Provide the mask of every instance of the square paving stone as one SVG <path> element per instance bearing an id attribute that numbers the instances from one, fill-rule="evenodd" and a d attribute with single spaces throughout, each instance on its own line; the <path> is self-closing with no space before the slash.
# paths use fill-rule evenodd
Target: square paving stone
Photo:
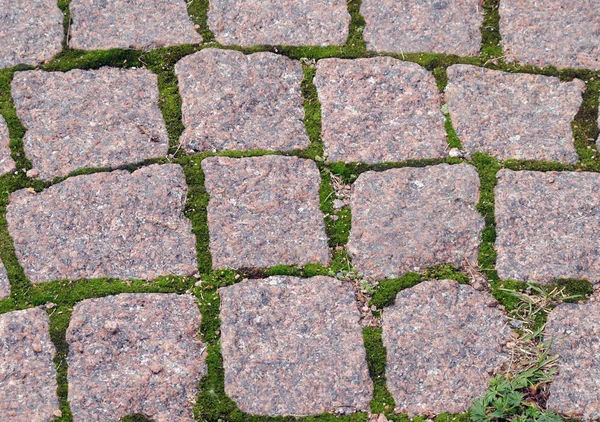
<path id="1" fill-rule="evenodd" d="M 363 33 L 368 49 L 383 52 L 408 53 L 415 52 L 428 52 L 469 56 L 475 56 L 479 55 L 481 44 L 481 35 L 480 28 L 483 22 L 483 16 L 479 0 L 441 0 L 437 1 L 385 0 L 363 0 L 359 11 L 366 21 Z"/>
<path id="2" fill-rule="evenodd" d="M 55 0 L 34 0 L 20 1 L 2 0 L 0 4 L 0 68 L 6 68 L 21 64 L 35 65 L 49 60 L 62 50 L 62 44 L 64 36 L 63 21 L 64 17 Z"/>
<path id="3" fill-rule="evenodd" d="M 432 416 L 443 412 L 454 413 L 463 413 L 471 407 L 473 399 L 481 396 L 488 389 L 491 376 L 508 358 L 501 350 L 511 336 L 507 318 L 502 311 L 492 305 L 496 302 L 488 292 L 479 292 L 470 286 L 460 284 L 453 280 L 434 280 L 423 282 L 412 288 L 404 290 L 397 294 L 395 305 L 383 311 L 383 341 L 387 351 L 386 375 L 388 388 L 394 399 L 398 413 L 406 413 L 411 417 L 422 415 Z"/>
<path id="4" fill-rule="evenodd" d="M 600 304 L 596 302 L 589 302 L 583 305 L 573 304 L 560 304 L 549 314 L 544 336 L 544 341 L 551 345 L 552 353 L 559 355 L 558 364 L 558 373 L 550 385 L 549 396 L 547 403 L 548 408 L 567 417 L 581 419 L 588 421 L 600 419 L 600 363 L 597 358 L 600 353 Z"/>
<path id="5" fill-rule="evenodd" d="M 59 409 L 59 402 L 56 394 L 57 384 L 55 367 L 53 361 L 55 354 L 55 348 L 50 338 L 49 331 L 49 318 L 44 310 L 37 308 L 10 312 L 0 315 L 0 419 L 4 421 L 19 422 L 48 422 L 54 419 L 54 415 Z"/>
<path id="6" fill-rule="evenodd" d="M 245 46 L 262 45 L 309 45 L 314 46 L 341 45 L 345 43 L 349 32 L 350 16 L 347 10 L 346 0 L 211 0 L 208 12 L 208 24 L 216 39 L 220 44 Z"/>
<path id="7" fill-rule="evenodd" d="M 496 267 L 500 278 L 537 282 L 549 282 L 561 278 L 587 279 L 592 282 L 600 282 L 600 197 L 597 190 L 600 185 L 600 174 L 595 173 L 514 171 L 503 169 L 498 174 L 498 184 L 495 189 L 496 239 L 497 262 Z"/>
<path id="8" fill-rule="evenodd" d="M 475 167 L 465 164 L 454 165 L 443 164 L 422 168 L 401 168 L 378 172 L 369 171 L 360 175 L 354 184 L 351 200 L 352 224 L 348 245 L 348 249 L 354 265 L 360 273 L 375 279 L 394 278 L 411 271 L 419 271 L 431 266 L 447 263 L 463 268 L 466 264 L 476 265 L 481 232 L 484 226 L 484 219 L 475 209 L 479 199 L 479 178 Z"/>
<path id="9" fill-rule="evenodd" d="M 10 137 L 8 127 L 4 118 L 0 114 L 0 176 L 9 173 L 14 172 L 17 166 L 11 156 L 11 152 L 9 144 L 10 142 Z"/>
<path id="10" fill-rule="evenodd" d="M 464 148 L 470 152 L 482 151 L 501 159 L 515 159 L 557 161 L 572 164 L 579 160 L 575 149 L 571 123 L 581 106 L 585 83 L 577 79 L 570 82 L 562 82 L 557 78 L 538 75 L 514 74 L 466 65 L 455 65 L 448 68 L 448 84 L 446 90 L 446 99 L 453 126 Z"/>
<path id="11" fill-rule="evenodd" d="M 221 346 L 225 376 L 225 392 L 244 412 L 267 416 L 288 415 L 300 416 L 327 413 L 351 413 L 357 411 L 368 411 L 373 389 L 369 376 L 355 296 L 351 284 L 321 276 L 308 279 L 278 276 L 260 280 L 252 280 L 219 289 L 221 300 Z"/>
<path id="12" fill-rule="evenodd" d="M 303 74 L 301 64 L 283 56 L 265 52 L 248 55 L 232 50 L 206 49 L 182 59 L 175 66 L 183 102 L 182 106 L 183 122 L 186 128 L 180 140 L 185 148 L 192 151 L 217 150 L 289 150 L 306 148 L 310 142 L 303 123 L 304 113 L 301 85 Z"/>
<path id="13" fill-rule="evenodd" d="M 75 305 L 66 336 L 69 345 L 68 364 L 69 401 L 74 421 L 117 421 L 129 414 L 141 413 L 157 422 L 194 421 L 192 408 L 196 398 L 199 381 L 206 372 L 204 345 L 196 338 L 202 318 L 192 295 L 159 294 L 122 294 L 103 298 L 85 300 Z"/>
<path id="14" fill-rule="evenodd" d="M 11 291 L 11 287 L 9 279 L 7 273 L 6 269 L 2 261 L 0 259 L 0 300 L 5 299 L 10 297 Z"/>
<path id="15" fill-rule="evenodd" d="M 286 264 L 298 264 L 317 263 L 327 266 L 331 259 L 324 223 L 324 217 L 320 209 L 319 197 L 320 175 L 316 164 L 311 160 L 279 156 L 263 156 L 238 159 L 222 157 L 208 158 L 202 161 L 206 188 L 210 196 L 207 212 L 213 267 L 218 268 L 265 268 Z"/>
<path id="16" fill-rule="evenodd" d="M 69 7 L 72 21 L 70 28 L 70 47 L 75 49 L 88 50 L 105 50 L 115 48 L 123 48 L 148 49 L 186 44 L 196 44 L 202 42 L 202 37 L 196 31 L 193 23 L 187 12 L 186 0 L 145 0 L 141 1 L 123 0 L 71 0 Z"/>
<path id="17" fill-rule="evenodd" d="M 554 66 L 558 68 L 577 68 L 600 69 L 600 0 L 592 0 L 572 2 L 560 0 L 501 0 L 499 8 L 501 41 L 504 53 L 508 59 L 538 66 Z"/>
<path id="18" fill-rule="evenodd" d="M 23 141 L 26 154 L 41 177 L 47 179 L 66 175 L 77 169 L 85 167 L 115 167 L 166 155 L 168 150 L 168 134 L 158 103 L 159 94 L 156 74 L 144 69 L 127 70 L 107 67 L 97 70 L 73 70 L 65 73 L 36 71 L 16 72 L 12 84 L 12 93 L 19 118 L 27 130 Z"/>
<path id="19" fill-rule="evenodd" d="M 108 277 L 127 279 L 153 279 L 162 275 L 191 275 L 197 271 L 196 244 L 190 221 L 183 215 L 187 186 L 182 168 L 174 164 L 146 166 L 132 173 L 122 170 L 73 177 L 37 193 L 26 188 L 10 195 L 7 216 L 9 232 L 13 239 L 17 256 L 27 277 L 34 283 L 54 280 Z"/>
<path id="20" fill-rule="evenodd" d="M 388 57 L 379 57 L 356 60 L 328 59 L 318 61 L 315 83 L 321 105 L 323 126 L 322 136 L 329 161 L 365 162 L 370 163 L 444 157 L 447 146 L 444 117 L 441 111 L 441 98 L 432 74 L 417 64 L 404 62 Z"/>

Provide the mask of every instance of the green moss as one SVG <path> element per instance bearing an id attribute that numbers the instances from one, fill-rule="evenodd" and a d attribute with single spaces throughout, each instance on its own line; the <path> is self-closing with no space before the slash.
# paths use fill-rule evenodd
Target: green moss
<path id="1" fill-rule="evenodd" d="M 500 22 L 499 5 L 500 0 L 485 0 L 483 3 L 484 21 L 481 27 L 482 40 L 481 57 L 487 60 L 494 58 L 499 58 L 503 56 L 501 44 L 500 45 L 501 38 L 499 20 Z"/>
<path id="2" fill-rule="evenodd" d="M 210 29 L 208 25 L 208 20 L 209 0 L 191 0 L 187 2 L 188 6 L 188 12 L 193 21 L 198 27 L 197 31 L 200 33 L 203 39 L 203 43 L 211 43 L 215 42 L 215 38 L 213 33 Z"/>

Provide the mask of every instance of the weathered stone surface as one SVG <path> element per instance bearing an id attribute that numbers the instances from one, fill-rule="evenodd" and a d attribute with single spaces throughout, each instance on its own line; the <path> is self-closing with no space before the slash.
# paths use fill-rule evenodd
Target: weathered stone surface
<path id="1" fill-rule="evenodd" d="M 500 19 L 500 30 L 502 37 L 503 50 L 508 59 L 539 66 L 554 66 L 560 68 L 579 68 L 600 69 L 600 0 L 592 0 L 577 2 L 567 2 L 560 0 L 502 0 L 499 7 Z"/>
<path id="2" fill-rule="evenodd" d="M 11 151 L 9 145 L 10 141 L 10 137 L 7 125 L 2 115 L 0 115 L 0 176 L 12 172 L 16 169 L 16 165 L 14 161 L 11 156 Z"/>
<path id="3" fill-rule="evenodd" d="M 170 294 L 122 294 L 116 296 L 85 300 L 75 306 L 66 337 L 69 347 L 68 364 L 69 401 L 74 420 L 87 421 L 93 420 L 116 421 L 129 414 L 141 413 L 158 422 L 183 421 L 194 421 L 192 408 L 196 398 L 199 379 L 206 373 L 204 346 L 197 338 L 201 317 L 193 296 Z"/>
<path id="4" fill-rule="evenodd" d="M 344 44 L 348 35 L 350 19 L 345 0 L 265 0 L 258 2 L 254 0 L 211 0 L 208 15 L 208 25 L 215 35 L 217 41 L 222 44 L 246 46 L 259 45 L 311 45 L 320 46 Z"/>
<path id="5" fill-rule="evenodd" d="M 401 168 L 378 172 L 369 171 L 360 175 L 354 184 L 351 200 L 352 224 L 348 247 L 354 265 L 360 273 L 373 278 L 393 278 L 410 271 L 420 271 L 426 267 L 446 263 L 461 267 L 468 263 L 476 264 L 481 233 L 484 225 L 483 217 L 475 210 L 479 197 L 479 179 L 475 167 L 465 164 L 453 165 L 443 164 L 422 168 Z"/>
<path id="6" fill-rule="evenodd" d="M 113 167 L 166 155 L 168 150 L 168 136 L 163 118 L 158 105 L 158 88 L 156 75 L 146 69 L 131 69 L 103 68 L 98 70 L 74 70 L 66 73 L 37 71 L 17 72 L 12 83 L 12 93 L 20 120 L 28 130 L 23 140 L 25 152 L 42 179 L 64 176 L 81 167 Z"/>
<path id="7" fill-rule="evenodd" d="M 581 105 L 585 83 L 578 79 L 565 83 L 556 78 L 538 75 L 514 74 L 466 65 L 455 65 L 448 68 L 449 81 L 446 90 L 446 99 L 454 128 L 464 147 L 469 152 L 482 151 L 503 159 L 523 159 L 557 161 L 573 164 L 579 160 L 575 148 L 571 124 Z"/>
<path id="8" fill-rule="evenodd" d="M 330 261 L 330 253 L 324 225 L 324 216 L 320 210 L 319 197 L 320 175 L 314 161 L 293 157 L 271 156 L 238 159 L 222 157 L 208 158 L 202 161 L 206 188 L 210 196 L 208 208 L 208 221 L 212 259 L 214 268 L 265 268 L 283 264 L 296 264 L 317 263 L 328 265 Z"/>
<path id="9" fill-rule="evenodd" d="M 64 35 L 63 22 L 63 16 L 55 0 L 29 0 L 25 2 L 2 0 L 0 4 L 0 68 L 11 67 L 20 64 L 34 65 L 49 60 L 61 50 Z"/>
<path id="10" fill-rule="evenodd" d="M 458 284 L 455 280 L 433 280 L 421 283 L 412 288 L 401 291 L 397 296 L 395 306 L 385 309 L 383 316 L 383 341 L 387 351 L 386 375 L 388 388 L 396 403 L 396 409 L 412 417 L 420 415 L 436 415 L 443 412 L 460 413 L 467 411 L 471 405 L 472 400 L 482 395 L 488 388 L 491 375 L 508 357 L 501 352 L 503 346 L 510 338 L 507 317 L 498 309 L 490 306 L 494 301 L 490 294 L 476 291 L 472 286 Z"/>
<path id="11" fill-rule="evenodd" d="M 226 392 L 244 412 L 262 415 L 313 415 L 329 412 L 349 413 L 369 409 L 373 386 L 369 377 L 359 318 L 352 286 L 326 276 L 307 279 L 277 276 L 261 280 L 253 280 L 220 289 L 221 303 L 221 336 Z"/>
<path id="12" fill-rule="evenodd" d="M 482 11 L 477 0 L 406 1 L 402 0 L 362 0 L 360 11 L 366 22 L 363 34 L 369 50 L 403 53 L 416 52 L 428 52 L 475 56 L 479 54 L 481 43 L 481 35 L 480 28 L 483 21 Z"/>
<path id="13" fill-rule="evenodd" d="M 186 128 L 180 140 L 185 148 L 192 151 L 215 150 L 289 150 L 306 148 L 310 142 L 303 123 L 304 113 L 301 85 L 303 74 L 300 63 L 276 54 L 265 52 L 248 55 L 232 50 L 206 49 L 181 59 L 175 67 L 183 102 L 182 106 L 183 122 Z"/>
<path id="14" fill-rule="evenodd" d="M 498 183 L 495 192 L 497 270 L 501 279 L 513 279 L 538 282 L 550 282 L 559 278 L 570 278 L 587 279 L 593 282 L 600 282 L 600 215 L 597 210 L 600 205 L 600 198 L 597 193 L 600 182 L 600 174 L 595 173 L 514 171 L 503 169 L 498 173 Z"/>
<path id="15" fill-rule="evenodd" d="M 11 291 L 11 287 L 10 282 L 8 278 L 7 272 L 2 261 L 0 259 L 0 300 L 10 297 Z"/>
<path id="16" fill-rule="evenodd" d="M 441 99 L 433 75 L 417 64 L 404 62 L 388 57 L 377 57 L 357 60 L 327 59 L 318 61 L 315 81 L 322 110 L 322 136 L 329 161 L 365 162 L 370 163 L 444 157 L 447 146 L 444 117 L 441 111 Z"/>
<path id="17" fill-rule="evenodd" d="M 550 386 L 550 393 L 547 404 L 548 408 L 568 417 L 592 421 L 600 418 L 600 366 L 597 357 L 600 353 L 600 304 L 596 302 L 589 302 L 583 305 L 563 303 L 559 305 L 549 314 L 543 340 L 551 344 L 552 352 L 559 355 L 558 364 L 558 372 Z"/>
<path id="18" fill-rule="evenodd" d="M 57 387 L 55 366 L 53 360 L 56 351 L 49 334 L 49 319 L 47 313 L 38 308 L 34 308 L 6 313 L 0 316 L 0 418 L 5 421 L 18 422 L 48 422 L 54 419 L 53 414 L 60 408 L 56 392 Z"/>
<path id="19" fill-rule="evenodd" d="M 177 164 L 146 166 L 130 174 L 125 170 L 72 177 L 37 194 L 24 188 L 10 195 L 7 216 L 9 231 L 14 241 L 17 256 L 27 276 L 33 282 L 43 282 L 58 279 L 76 280 L 83 278 L 112 277 L 127 279 L 152 279 L 165 274 L 190 275 L 196 271 L 195 238 L 191 231 L 191 224 L 183 214 L 187 188 L 183 171 Z"/>
<path id="20" fill-rule="evenodd" d="M 70 47 L 85 50 L 96 50 L 118 48 L 126 48 L 147 49 L 185 44 L 202 43 L 202 36 L 195 31 L 193 22 L 187 13 L 185 0 L 146 0 L 142 1 L 120 0 L 71 0 L 69 7 L 72 21 L 70 29 Z"/>

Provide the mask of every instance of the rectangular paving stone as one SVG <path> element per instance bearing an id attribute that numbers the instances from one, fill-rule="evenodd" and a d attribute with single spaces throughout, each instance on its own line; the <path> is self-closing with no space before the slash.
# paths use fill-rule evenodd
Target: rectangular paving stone
<path id="1" fill-rule="evenodd" d="M 479 197 L 479 178 L 475 167 L 465 164 L 452 165 L 443 164 L 421 168 L 401 168 L 378 172 L 369 171 L 360 175 L 354 184 L 351 198 L 352 224 L 348 245 L 348 251 L 357 270 L 364 275 L 375 279 L 394 278 L 411 271 L 419 271 L 431 266 L 448 263 L 462 268 L 468 264 L 476 265 L 481 233 L 484 226 L 483 217 L 475 210 Z"/>
<path id="2" fill-rule="evenodd" d="M 557 161 L 572 164 L 578 161 L 571 124 L 583 101 L 582 95 L 585 89 L 585 83 L 577 79 L 570 82 L 562 82 L 557 78 L 538 75 L 514 74 L 467 65 L 454 65 L 448 68 L 448 84 L 446 90 L 446 99 L 453 126 L 464 148 L 470 152 L 484 152 L 501 159 L 515 159 Z"/>
<path id="3" fill-rule="evenodd" d="M 11 156 L 11 152 L 9 144 L 10 142 L 10 137 L 8 127 L 5 120 L 3 116 L 0 115 L 0 176 L 9 173 L 14 172 L 16 168 L 16 164 Z"/>
<path id="4" fill-rule="evenodd" d="M 363 35 L 369 50 L 398 53 L 427 52 L 468 56 L 475 56 L 479 55 L 481 44 L 481 35 L 480 28 L 483 22 L 483 16 L 479 0 L 437 0 L 420 1 L 398 0 L 362 0 L 360 11 L 366 22 Z"/>
<path id="5" fill-rule="evenodd" d="M 140 413 L 157 422 L 194 421 L 192 408 L 198 392 L 198 382 L 206 374 L 205 347 L 197 338 L 201 317 L 193 295 L 159 294 L 121 294 L 116 296 L 85 300 L 75 305 L 66 336 L 69 345 L 68 364 L 68 398 L 74 421 L 96 421 L 117 422 L 126 415 Z"/>
<path id="6" fill-rule="evenodd" d="M 75 49 L 88 50 L 105 50 L 115 48 L 123 48 L 148 49 L 186 44 L 196 44 L 202 42 L 202 37 L 196 31 L 193 23 L 187 12 L 186 0 L 145 0 L 141 1 L 121 0 L 71 0 L 69 7 L 72 21 L 70 28 L 70 47 Z"/>
<path id="7" fill-rule="evenodd" d="M 561 278 L 587 279 L 592 282 L 600 282 L 600 216 L 600 198 L 597 193 L 600 182 L 600 174 L 595 173 L 514 171 L 503 169 L 498 172 L 498 184 L 495 189 L 496 239 L 497 262 L 496 267 L 500 278 L 545 283 Z"/>
<path id="8" fill-rule="evenodd" d="M 125 279 L 153 279 L 162 275 L 191 275 L 197 271 L 195 236 L 191 232 L 191 223 L 183 214 L 187 188 L 183 171 L 179 165 L 168 164 L 144 167 L 132 173 L 122 170 L 73 177 L 37 193 L 24 189 L 10 194 L 6 217 L 10 234 L 13 239 L 17 256 L 26 276 L 35 283 L 61 279 L 77 280 L 84 278 L 111 277 Z"/>
<path id="9" fill-rule="evenodd" d="M 293 265 L 317 263 L 327 266 L 331 258 L 324 223 L 324 216 L 320 210 L 319 189 L 321 178 L 316 164 L 311 160 L 279 156 L 264 156 L 238 159 L 223 157 L 211 157 L 202 161 L 202 168 L 205 174 L 205 186 L 211 198 L 207 208 L 212 260 L 214 268 L 266 268 L 284 264 Z"/>
<path id="10" fill-rule="evenodd" d="M 499 309 L 489 305 L 495 302 L 488 292 L 479 292 L 470 286 L 460 284 L 453 280 L 431 280 L 402 291 L 396 296 L 395 305 L 383 311 L 383 341 L 387 351 L 386 377 L 388 389 L 394 398 L 397 413 L 406 413 L 410 417 L 426 415 L 431 416 L 445 412 L 452 413 L 464 413 L 472 406 L 472 400 L 483 395 L 488 388 L 493 373 L 499 370 L 501 365 L 508 360 L 508 356 L 500 351 L 510 338 L 507 316 Z"/>
<path id="11" fill-rule="evenodd" d="M 115 167 L 166 155 L 168 150 L 168 136 L 164 120 L 158 106 L 159 93 L 156 75 L 145 69 L 121 69 L 104 67 L 98 70 L 73 70 L 65 73 L 36 71 L 17 72 L 12 82 L 12 93 L 19 118 L 27 130 L 23 141 L 25 152 L 42 179 L 50 179 L 68 174 L 77 169 L 87 167 Z"/>
<path id="12" fill-rule="evenodd" d="M 63 15 L 55 0 L 34 0 L 20 1 L 2 0 L 0 4 L 0 68 L 12 67 L 19 64 L 35 65 L 49 60 L 62 50 L 62 42 L 64 37 L 63 20 Z"/>
<path id="13" fill-rule="evenodd" d="M 285 415 L 317 415 L 323 413 L 352 413 L 358 411 L 368 411 L 374 385 L 369 376 L 355 296 L 351 285 L 331 278 L 319 276 L 307 279 L 278 276 L 260 280 L 252 280 L 219 289 L 221 300 L 221 347 L 225 377 L 225 392 L 243 411 L 251 414 L 272 416 Z"/>
<path id="14" fill-rule="evenodd" d="M 263 0 L 259 1 L 251 0 L 211 0 L 208 12 L 208 24 L 216 39 L 220 44 L 245 46 L 262 45 L 309 45 L 314 46 L 343 45 L 348 37 L 350 18 L 345 0 Z"/>
<path id="15" fill-rule="evenodd" d="M 573 2 L 558 0 L 502 0 L 499 7 L 501 41 L 504 53 L 508 60 L 539 66 L 554 66 L 558 68 L 586 68 L 594 70 L 600 69 L 600 0 L 592 0 Z"/>
<path id="16" fill-rule="evenodd" d="M 59 404 L 56 392 L 57 387 L 56 370 L 53 361 L 55 354 L 55 348 L 50 338 L 49 331 L 50 320 L 46 312 L 38 308 L 22 310 L 10 312 L 0 315 L 0 419 L 4 421 L 19 422 L 48 422 L 54 420 L 55 413 L 59 412 Z"/>
<path id="17" fill-rule="evenodd" d="M 11 291 L 11 287 L 7 272 L 5 267 L 2 261 L 0 259 L 0 300 L 5 299 L 10 297 Z"/>
<path id="18" fill-rule="evenodd" d="M 273 53 L 263 52 L 247 55 L 234 50 L 205 49 L 176 62 L 175 69 L 183 102 L 182 107 L 183 123 L 186 128 L 179 141 L 188 151 L 223 150 L 289 150 L 306 148 L 310 142 L 303 123 L 304 113 L 301 85 L 303 73 L 300 63 Z"/>
<path id="19" fill-rule="evenodd" d="M 417 64 L 404 62 L 388 57 L 377 57 L 357 60 L 327 59 L 318 62 L 315 80 L 322 111 L 322 138 L 330 161 L 362 162 L 371 163 L 445 157 L 447 146 L 444 117 L 441 111 L 441 99 L 433 75 Z"/>

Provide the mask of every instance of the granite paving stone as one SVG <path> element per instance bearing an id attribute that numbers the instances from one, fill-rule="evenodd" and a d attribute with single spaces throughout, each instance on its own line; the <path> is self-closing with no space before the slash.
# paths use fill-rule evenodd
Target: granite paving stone
<path id="1" fill-rule="evenodd" d="M 247 55 L 234 50 L 206 49 L 179 60 L 175 67 L 183 103 L 182 107 L 183 121 L 186 128 L 179 141 L 188 151 L 221 150 L 289 150 L 306 148 L 310 142 L 303 123 L 304 113 L 301 85 L 303 74 L 301 63 L 273 53 L 263 52 Z"/>
<path id="2" fill-rule="evenodd" d="M 514 171 L 503 169 L 498 174 L 498 184 L 495 189 L 495 194 L 497 270 L 501 279 L 512 279 L 543 283 L 562 278 L 586 279 L 594 283 L 600 281 L 600 200 L 596 190 L 600 182 L 600 174 L 585 172 L 554 172 Z"/>
<path id="3" fill-rule="evenodd" d="M 317 263 L 327 266 L 331 259 L 324 223 L 324 216 L 320 210 L 319 191 L 321 180 L 318 168 L 313 161 L 294 157 L 272 156 L 248 158 L 211 157 L 202 161 L 202 167 L 205 174 L 205 185 L 210 197 L 207 211 L 212 259 L 214 268 L 265 268 L 286 264 L 290 265 L 297 264 Z"/>
<path id="4" fill-rule="evenodd" d="M 577 2 L 566 2 L 562 0 L 501 0 L 499 8 L 501 41 L 504 53 L 508 60 L 539 66 L 554 66 L 558 68 L 586 68 L 594 70 L 600 69 L 600 0 L 589 0 Z"/>
<path id="5" fill-rule="evenodd" d="M 346 0 L 211 0 L 208 12 L 208 24 L 218 42 L 225 45 L 238 45 L 246 47 L 256 45 L 305 45 L 314 46 L 341 45 L 345 43 L 349 32 L 350 16 L 347 10 Z"/>
<path id="6" fill-rule="evenodd" d="M 196 44 L 202 42 L 202 37 L 195 29 L 194 24 L 188 14 L 185 0 L 146 0 L 142 1 L 122 0 L 71 0 L 69 6 L 72 22 L 70 28 L 70 47 L 75 49 L 88 50 L 104 50 L 118 48 L 150 49 L 185 44 Z"/>
<path id="7" fill-rule="evenodd" d="M 153 279 L 162 275 L 191 275 L 197 271 L 195 236 L 191 232 L 191 223 L 183 214 L 187 186 L 182 168 L 174 164 L 146 166 L 132 173 L 122 170 L 73 177 L 37 193 L 27 188 L 10 194 L 6 217 L 10 234 L 13 239 L 17 256 L 26 276 L 35 283 L 61 279 L 75 280 L 85 278 L 111 277 L 126 279 Z"/>
<path id="8" fill-rule="evenodd" d="M 483 15 L 479 0 L 434 0 L 421 1 L 397 0 L 363 0 L 359 11 L 366 21 L 363 35 L 369 50 L 400 53 L 427 52 L 468 56 L 478 56 L 481 45 L 481 35 L 480 28 L 483 22 Z"/>
<path id="9" fill-rule="evenodd" d="M 56 351 L 49 334 L 49 318 L 44 310 L 37 308 L 9 312 L 0 316 L 0 420 L 15 422 L 48 422 L 54 419 L 54 413 L 59 410 L 59 404 L 56 392 L 57 387 L 56 376 L 56 371 L 53 360 Z"/>
<path id="10" fill-rule="evenodd" d="M 63 21 L 63 15 L 55 0 L 28 0 L 24 2 L 5 0 L 0 0 L 0 50 L 0 68 L 6 68 L 20 64 L 35 65 L 49 60 L 62 50 L 62 44 L 64 36 Z"/>
<path id="11" fill-rule="evenodd" d="M 433 75 L 421 66 L 387 57 L 377 57 L 355 60 L 325 59 L 318 62 L 315 80 L 322 112 L 322 137 L 329 161 L 338 161 L 375 163 L 389 161 L 402 161 L 410 159 L 437 158 L 445 157 L 447 146 L 444 117 L 441 111 L 441 99 Z"/>
<path id="12" fill-rule="evenodd" d="M 8 127 L 5 120 L 3 116 L 0 115 L 0 176 L 9 173 L 14 172 L 17 166 L 11 156 L 11 152 L 9 144 L 10 142 L 10 137 Z"/>
<path id="13" fill-rule="evenodd" d="M 2 261 L 0 259 L 0 300 L 5 299 L 10 297 L 11 291 L 11 287 L 7 272 L 5 267 Z"/>
<path id="14" fill-rule="evenodd" d="M 349 413 L 368 410 L 373 388 L 368 371 L 365 352 L 353 288 L 351 284 L 320 276 L 307 279 L 279 276 L 260 280 L 252 280 L 220 289 L 221 305 L 221 345 L 225 375 L 225 392 L 244 412 L 260 415 L 315 415 L 323 413 Z"/>
<path id="15" fill-rule="evenodd" d="M 492 375 L 508 358 L 501 350 L 510 338 L 510 330 L 507 325 L 507 319 L 503 312 L 494 306 L 495 301 L 489 293 L 478 291 L 468 285 L 461 285 L 453 280 L 433 280 L 423 282 L 412 288 L 404 290 L 397 295 L 395 305 L 383 311 L 383 341 L 387 351 L 386 375 L 388 389 L 394 398 L 397 412 L 406 413 L 411 417 L 422 415 L 436 415 L 443 412 L 462 413 L 470 408 L 472 400 L 482 395 L 488 388 Z"/>
<path id="16" fill-rule="evenodd" d="M 377 279 L 398 277 L 409 271 L 420 271 L 430 266 L 449 263 L 461 268 L 467 264 L 476 265 L 481 232 L 484 226 L 484 219 L 475 209 L 479 196 L 479 178 L 475 168 L 467 164 L 450 165 L 443 164 L 421 168 L 408 167 L 378 172 L 370 171 L 360 175 L 354 184 L 351 198 L 352 224 L 348 245 L 348 251 L 357 270 L 366 276 Z"/>
<path id="17" fill-rule="evenodd" d="M 129 414 L 141 413 L 157 422 L 194 421 L 192 408 L 196 398 L 199 381 L 206 372 L 204 346 L 197 338 L 201 317 L 193 295 L 159 294 L 122 294 L 115 296 L 84 300 L 74 307 L 66 338 L 69 345 L 68 364 L 69 401 L 74 421 L 117 421 Z"/>
<path id="18" fill-rule="evenodd" d="M 12 84 L 12 93 L 19 118 L 27 130 L 23 141 L 25 152 L 42 179 L 51 179 L 84 167 L 115 167 L 166 155 L 168 150 L 168 134 L 158 103 L 159 92 L 156 75 L 145 69 L 121 69 L 104 67 L 98 70 L 73 70 L 65 73 L 36 71 L 16 72 Z"/>
<path id="19" fill-rule="evenodd" d="M 585 83 L 577 79 L 570 82 L 561 82 L 558 78 L 538 75 L 508 73 L 467 65 L 455 65 L 448 68 L 448 84 L 446 90 L 446 99 L 453 126 L 464 148 L 469 152 L 481 151 L 502 159 L 519 159 L 557 161 L 572 164 L 579 160 L 575 149 L 571 123 L 581 106 Z"/>

